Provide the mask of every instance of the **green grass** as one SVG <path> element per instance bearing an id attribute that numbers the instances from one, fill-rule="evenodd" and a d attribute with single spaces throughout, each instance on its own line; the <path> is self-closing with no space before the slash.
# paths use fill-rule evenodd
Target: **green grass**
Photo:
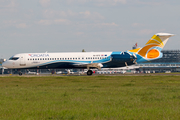
<path id="1" fill-rule="evenodd" d="M 126 119 L 125 120 L 133 119 L 140 120 L 138 119 L 147 120 L 157 120 L 162 119 L 166 120 L 171 119 L 180 119 L 180 76 L 89 76 L 67 76 L 59 77 L 0 77 L 0 119 L 11 120 L 52 120 L 69 119 L 92 120 L 99 120 L 103 119 L 112 120 Z"/>

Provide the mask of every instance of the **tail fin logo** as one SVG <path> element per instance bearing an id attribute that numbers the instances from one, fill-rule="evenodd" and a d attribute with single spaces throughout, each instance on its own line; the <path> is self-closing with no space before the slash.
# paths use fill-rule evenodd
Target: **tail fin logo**
<path id="1" fill-rule="evenodd" d="M 143 58 L 145 60 L 155 59 L 163 57 L 162 56 L 162 55 L 161 51 L 165 45 L 169 38 L 170 37 L 174 36 L 174 34 L 164 33 L 158 33 L 154 35 L 153 35 L 149 41 L 147 42 L 143 48 L 139 48 L 130 50 L 128 51 L 136 54 L 137 54 L 141 57 L 139 58 Z M 139 59 L 139 61 L 144 61 L 140 59 Z"/>
<path id="2" fill-rule="evenodd" d="M 143 57 L 150 58 L 148 59 L 153 59 L 159 57 L 160 53 L 161 52 L 157 49 L 154 48 L 158 48 L 157 47 L 161 49 L 165 46 L 164 45 L 162 41 L 159 37 L 160 36 L 154 35 L 146 44 L 146 46 L 141 49 L 141 50 L 137 53 Z"/>

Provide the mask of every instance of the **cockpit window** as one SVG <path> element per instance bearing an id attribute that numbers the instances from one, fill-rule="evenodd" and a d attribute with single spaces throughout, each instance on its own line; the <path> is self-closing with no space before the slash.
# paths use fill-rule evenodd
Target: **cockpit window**
<path id="1" fill-rule="evenodd" d="M 18 57 L 13 57 L 9 58 L 9 60 L 18 60 L 20 58 Z"/>

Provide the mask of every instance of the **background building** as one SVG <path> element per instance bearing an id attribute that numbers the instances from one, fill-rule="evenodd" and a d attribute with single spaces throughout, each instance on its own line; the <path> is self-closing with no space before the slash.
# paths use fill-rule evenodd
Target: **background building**
<path id="1" fill-rule="evenodd" d="M 139 66 L 139 71 L 143 71 L 144 72 L 148 71 L 152 72 L 156 71 L 154 72 L 169 72 L 167 71 L 174 72 L 180 72 L 180 50 L 163 50 L 162 53 L 163 53 L 163 57 L 159 59 L 150 61 L 148 61 L 150 62 L 140 63 L 135 66 Z"/>

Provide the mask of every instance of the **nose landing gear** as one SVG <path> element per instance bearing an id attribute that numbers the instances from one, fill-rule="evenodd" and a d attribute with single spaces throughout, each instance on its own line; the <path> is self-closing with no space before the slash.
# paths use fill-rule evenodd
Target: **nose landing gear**
<path id="1" fill-rule="evenodd" d="M 19 72 L 19 76 L 23 75 L 22 74 L 22 72 Z"/>

